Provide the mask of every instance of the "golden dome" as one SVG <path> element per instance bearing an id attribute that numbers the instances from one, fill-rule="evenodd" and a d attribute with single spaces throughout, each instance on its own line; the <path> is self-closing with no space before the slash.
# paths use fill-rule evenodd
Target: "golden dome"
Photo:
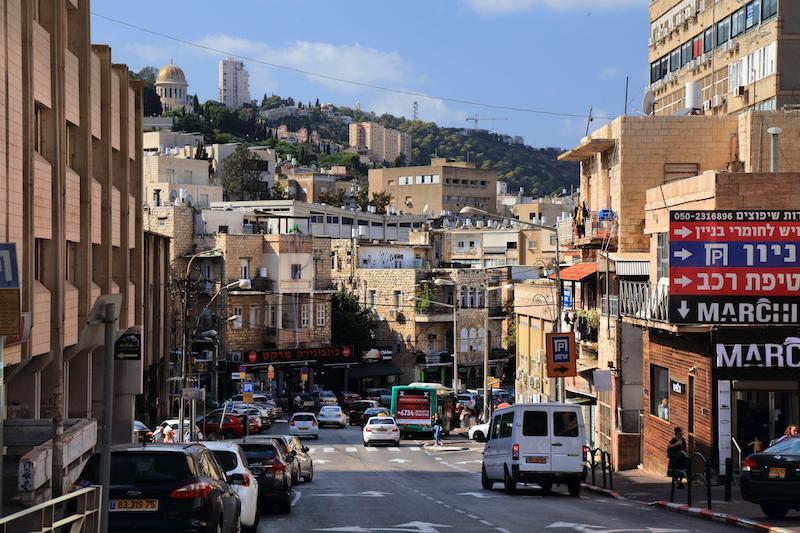
<path id="1" fill-rule="evenodd" d="M 186 79 L 182 69 L 170 62 L 171 63 L 163 67 L 159 72 L 155 83 L 180 83 L 187 84 Z"/>

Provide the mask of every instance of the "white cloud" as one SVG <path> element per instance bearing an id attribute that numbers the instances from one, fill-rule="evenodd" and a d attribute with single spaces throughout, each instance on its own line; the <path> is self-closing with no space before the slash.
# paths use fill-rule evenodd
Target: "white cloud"
<path id="1" fill-rule="evenodd" d="M 641 0 L 466 0 L 467 4 L 478 13 L 485 15 L 505 15 L 513 13 L 527 11 L 538 6 L 559 10 L 582 10 L 586 9 L 593 10 L 618 9 L 641 7 Z"/>
<path id="2" fill-rule="evenodd" d="M 411 68 L 397 52 L 387 52 L 355 43 L 342 45 L 318 42 L 298 41 L 280 47 L 276 47 L 263 42 L 253 41 L 223 34 L 215 34 L 204 37 L 198 43 L 219 50 L 223 50 L 232 54 L 329 76 L 369 84 L 386 84 L 408 79 L 411 74 Z M 359 90 L 356 86 L 314 76 L 308 76 L 308 80 L 342 90 Z M 247 66 L 251 71 L 256 68 L 271 71 L 269 67 L 255 63 Z M 251 82 L 251 92 L 258 93 L 263 89 Z M 210 55 L 221 55 L 209 50 Z"/>
<path id="3" fill-rule="evenodd" d="M 413 102 L 418 102 L 418 116 L 420 120 L 439 123 L 446 122 L 463 122 L 466 115 L 461 111 L 452 110 L 441 100 L 433 98 L 425 98 L 404 94 L 383 92 L 374 98 L 366 100 L 366 104 L 362 103 L 362 109 L 375 112 L 376 114 L 389 113 L 396 116 L 402 116 L 408 119 L 413 118 Z"/>

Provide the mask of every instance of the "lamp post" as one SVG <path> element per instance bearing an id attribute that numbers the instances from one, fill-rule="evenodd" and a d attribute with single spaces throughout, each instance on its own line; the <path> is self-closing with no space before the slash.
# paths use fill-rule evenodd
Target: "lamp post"
<path id="1" fill-rule="evenodd" d="M 560 332 L 560 324 L 562 312 L 562 290 L 560 272 L 560 246 L 557 229 L 558 228 L 516 219 L 516 218 L 497 215 L 478 208 L 468 206 L 460 209 L 460 214 L 467 214 L 480 215 L 492 218 L 507 220 L 552 233 L 555 235 L 555 272 L 557 292 L 556 305 L 556 316 L 553 325 L 553 332 Z M 559 400 L 563 402 L 565 399 L 565 378 L 558 378 L 559 390 Z"/>

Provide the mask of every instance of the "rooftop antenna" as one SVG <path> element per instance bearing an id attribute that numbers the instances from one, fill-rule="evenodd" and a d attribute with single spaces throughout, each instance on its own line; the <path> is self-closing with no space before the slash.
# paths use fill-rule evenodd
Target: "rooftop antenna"
<path id="1" fill-rule="evenodd" d="M 589 132 L 590 125 L 593 120 L 592 111 L 593 113 L 593 108 L 594 107 L 590 106 L 589 115 L 588 113 L 587 122 L 585 136 L 588 136 Z"/>

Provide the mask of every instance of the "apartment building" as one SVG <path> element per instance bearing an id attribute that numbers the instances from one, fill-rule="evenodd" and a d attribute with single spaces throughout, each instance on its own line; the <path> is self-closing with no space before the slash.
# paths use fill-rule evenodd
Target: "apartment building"
<path id="1" fill-rule="evenodd" d="M 370 169 L 368 175 L 370 192 L 386 191 L 392 194 L 391 207 L 400 212 L 438 216 L 448 213 L 458 213 L 463 207 L 472 206 L 494 213 L 496 208 L 496 172 L 486 169 L 478 169 L 474 163 L 450 161 L 444 158 L 432 158 L 430 166 L 417 166 Z"/>
<path id="2" fill-rule="evenodd" d="M 209 175 L 209 161 L 163 155 L 151 152 L 144 152 L 147 156 L 143 158 L 144 201 L 147 206 L 159 206 L 169 204 L 173 204 L 177 201 L 190 206 L 209 207 L 211 202 L 218 202 L 223 200 L 223 186 L 214 184 Z"/>
<path id="3" fill-rule="evenodd" d="M 402 132 L 384 127 L 378 123 L 370 122 L 362 122 L 349 125 L 349 145 L 359 151 L 364 151 L 376 163 L 393 162 L 400 156 L 408 163 L 411 159 L 411 149 L 412 143 L 411 136 Z"/>
<path id="4" fill-rule="evenodd" d="M 251 101 L 249 90 L 249 74 L 245 68 L 244 62 L 228 58 L 225 58 L 219 61 L 218 76 L 218 101 L 230 108 L 237 108 Z"/>
<path id="5" fill-rule="evenodd" d="M 292 169 L 288 173 L 283 174 L 276 178 L 284 187 L 289 198 L 309 203 L 319 203 L 322 195 L 328 193 L 335 194 L 336 190 L 336 186 L 337 176 L 311 171 L 304 171 Z"/>
<path id="6" fill-rule="evenodd" d="M 51 478 L 50 462 L 32 460 L 34 479 L 19 486 L 17 480 L 3 479 L 5 486 L 22 487 L 19 495 L 25 502 L 63 491 L 72 462 L 94 447 L 98 420 L 102 418 L 103 356 L 80 334 L 99 295 L 120 295 L 118 330 L 127 331 L 150 324 L 144 321 L 144 244 L 142 226 L 142 95 L 140 82 L 129 80 L 127 65 L 113 63 L 109 46 L 91 44 L 89 31 L 90 9 L 88 1 L 49 1 L 25 2 L 6 0 L 0 2 L 1 57 L 5 58 L 0 81 L 0 213 L 0 241 L 16 244 L 21 291 L 21 310 L 31 327 L 28 340 L 4 347 L 6 412 L 0 415 L 32 430 L 24 434 L 6 427 L 6 474 L 15 470 L 12 464 L 52 437 L 52 423 L 37 424 L 33 419 L 82 419 L 64 430 L 74 444 L 51 456 L 55 477 Z M 137 359 L 117 362 L 114 393 L 113 441 L 131 442 L 136 396 L 142 393 L 142 362 L 162 355 L 149 353 Z M 158 332 L 143 331 L 145 337 Z"/>
<path id="7" fill-rule="evenodd" d="M 749 110 L 774 110 L 796 105 L 800 94 L 795 58 L 800 51 L 797 39 L 800 34 L 800 7 L 794 2 L 779 2 L 775 0 L 653 0 L 649 8 L 650 32 L 648 51 L 650 66 L 650 90 L 654 97 L 654 112 L 658 115 L 670 115 L 689 107 L 702 107 L 706 114 L 729 114 Z"/>

